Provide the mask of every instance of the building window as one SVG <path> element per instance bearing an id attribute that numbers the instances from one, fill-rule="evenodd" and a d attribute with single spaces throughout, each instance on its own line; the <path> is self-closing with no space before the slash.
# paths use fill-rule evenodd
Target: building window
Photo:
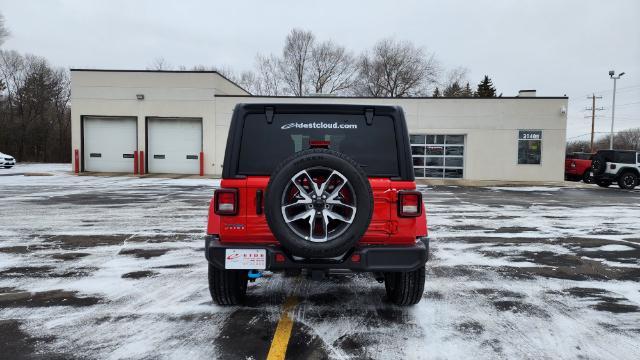
<path id="1" fill-rule="evenodd" d="M 519 130 L 518 145 L 518 164 L 541 164 L 541 154 L 542 130 Z"/>
<path id="2" fill-rule="evenodd" d="M 464 135 L 438 135 L 416 134 L 410 136 L 412 154 L 415 178 L 463 178 L 464 172 Z"/>

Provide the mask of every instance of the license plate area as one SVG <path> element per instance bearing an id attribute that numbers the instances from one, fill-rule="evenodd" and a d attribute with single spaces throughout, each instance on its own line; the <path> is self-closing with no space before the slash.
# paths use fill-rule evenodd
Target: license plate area
<path id="1" fill-rule="evenodd" d="M 266 249 L 225 249 L 225 269 L 260 270 L 266 269 Z"/>

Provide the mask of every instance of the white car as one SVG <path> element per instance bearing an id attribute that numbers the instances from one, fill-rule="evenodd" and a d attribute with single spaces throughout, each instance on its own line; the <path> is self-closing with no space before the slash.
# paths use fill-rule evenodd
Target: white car
<path id="1" fill-rule="evenodd" d="M 9 168 L 13 167 L 15 164 L 15 158 L 9 155 L 0 152 L 0 167 Z"/>

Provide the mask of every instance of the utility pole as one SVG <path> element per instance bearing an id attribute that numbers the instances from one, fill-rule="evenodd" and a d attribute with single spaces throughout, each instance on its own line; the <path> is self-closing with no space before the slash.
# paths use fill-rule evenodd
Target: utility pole
<path id="1" fill-rule="evenodd" d="M 590 148 L 590 152 L 593 153 L 594 151 L 594 144 L 595 122 L 595 111 L 598 110 L 603 110 L 603 108 L 596 108 L 596 99 L 602 99 L 601 95 L 597 97 L 593 93 L 592 96 L 586 98 L 591 98 L 592 100 L 592 107 L 590 108 L 585 109 L 587 110 L 591 110 L 592 114 L 591 115 L 591 133 Z"/>
<path id="2" fill-rule="evenodd" d="M 616 85 L 617 80 L 620 79 L 621 76 L 625 74 L 625 71 L 617 75 L 619 76 L 614 76 L 616 71 L 610 70 L 609 73 L 610 78 L 614 80 L 613 94 L 612 109 L 611 129 L 610 138 L 610 150 L 614 149 L 613 148 L 614 130 L 614 123 L 615 107 Z"/>

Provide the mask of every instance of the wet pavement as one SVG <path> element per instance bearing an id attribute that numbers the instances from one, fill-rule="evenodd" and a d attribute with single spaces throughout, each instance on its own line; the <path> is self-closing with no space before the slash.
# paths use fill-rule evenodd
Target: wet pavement
<path id="1" fill-rule="evenodd" d="M 366 274 L 330 277 L 322 281 L 272 274 L 249 284 L 247 303 L 243 306 L 218 307 L 209 298 L 202 240 L 209 200 L 217 180 L 74 176 L 65 173 L 67 167 L 50 165 L 53 176 L 22 176 L 18 166 L 0 177 L 0 344 L 3 358 L 181 358 L 262 359 L 269 353 L 285 302 L 294 300 L 292 331 L 285 353 L 289 359 L 557 358 L 636 359 L 640 351 L 640 191 L 623 191 L 617 188 L 501 187 L 474 188 L 449 186 L 423 187 L 432 244 L 423 301 L 406 309 L 387 302 L 383 286 Z M 46 171 L 46 165 L 40 165 L 36 172 Z"/>

